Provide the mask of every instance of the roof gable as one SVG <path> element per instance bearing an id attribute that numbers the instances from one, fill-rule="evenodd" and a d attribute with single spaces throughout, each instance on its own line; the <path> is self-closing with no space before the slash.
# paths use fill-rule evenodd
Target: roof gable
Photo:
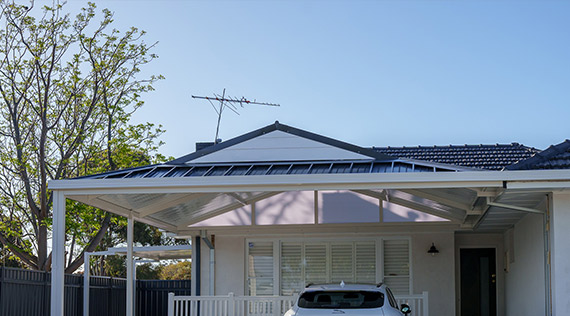
<path id="1" fill-rule="evenodd" d="M 397 158 L 383 154 L 371 149 L 364 148 L 274 122 L 276 123 L 224 142 L 217 144 L 165 163 L 107 172 L 78 178 L 103 179 L 149 178 L 173 178 L 196 177 L 229 176 L 296 175 L 303 174 L 346 174 L 369 173 L 442 172 L 476 170 L 464 167 L 419 160 Z"/>
<path id="2" fill-rule="evenodd" d="M 276 122 L 266 127 L 204 149 L 169 162 L 173 164 L 204 163 L 228 163 L 257 162 L 300 161 L 329 161 L 352 160 L 393 160 L 393 157 L 370 150 L 285 125 Z"/>
<path id="3" fill-rule="evenodd" d="M 340 148 L 299 136 L 290 134 L 286 132 L 276 130 L 266 134 L 253 138 L 237 144 L 188 161 L 185 163 L 209 163 L 242 162 L 277 161 L 299 161 L 332 160 L 369 160 L 373 158 L 356 152 Z"/>
<path id="4" fill-rule="evenodd" d="M 551 146 L 543 151 L 538 153 L 527 159 L 507 167 L 508 170 L 522 170 L 545 169 L 570 169 L 570 140 L 566 140 L 559 144 Z"/>

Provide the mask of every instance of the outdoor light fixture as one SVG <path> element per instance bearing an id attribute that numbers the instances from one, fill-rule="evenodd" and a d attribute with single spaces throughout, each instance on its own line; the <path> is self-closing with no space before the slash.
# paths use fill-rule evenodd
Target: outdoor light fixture
<path id="1" fill-rule="evenodd" d="M 427 252 L 427 253 L 433 255 L 431 256 L 435 256 L 435 254 L 439 253 L 439 251 L 435 246 L 433 242 L 432 243 L 432 244 L 430 248 Z"/>

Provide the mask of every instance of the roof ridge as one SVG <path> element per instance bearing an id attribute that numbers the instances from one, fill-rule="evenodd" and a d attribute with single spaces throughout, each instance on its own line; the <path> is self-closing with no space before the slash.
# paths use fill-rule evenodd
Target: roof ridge
<path id="1" fill-rule="evenodd" d="M 403 146 L 372 146 L 371 149 L 403 149 L 424 148 L 472 148 L 495 147 L 515 147 L 541 151 L 541 150 L 534 147 L 524 145 L 517 142 L 513 142 L 508 144 L 506 143 L 484 144 L 465 144 L 433 145 L 425 145 Z"/>
<path id="2" fill-rule="evenodd" d="M 549 159 L 559 154 L 566 152 L 570 149 L 570 139 L 565 139 L 564 141 L 558 144 L 552 145 L 546 149 L 542 151 L 536 153 L 530 157 L 526 159 L 518 161 L 511 165 L 505 167 L 505 169 L 510 170 L 532 169 L 532 165 L 537 165 L 549 161 Z"/>

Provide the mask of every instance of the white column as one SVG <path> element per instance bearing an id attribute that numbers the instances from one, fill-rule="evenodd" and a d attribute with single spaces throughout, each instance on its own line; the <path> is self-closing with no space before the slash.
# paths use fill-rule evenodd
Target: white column
<path id="1" fill-rule="evenodd" d="M 136 315 L 136 292 L 137 286 L 136 288 L 137 282 L 137 265 L 140 260 L 133 260 L 133 283 L 132 281 L 133 287 L 133 315 Z"/>
<path id="2" fill-rule="evenodd" d="M 51 274 L 52 278 L 51 283 L 51 316 L 64 316 L 64 279 L 65 257 L 65 195 L 60 191 L 53 191 L 53 218 L 52 253 L 52 269 Z"/>
<path id="3" fill-rule="evenodd" d="M 215 249 L 211 248 L 210 250 L 209 275 L 210 280 L 209 281 L 209 295 L 211 296 L 215 295 Z"/>
<path id="4" fill-rule="evenodd" d="M 558 316 L 570 315 L 570 241 L 570 193 L 554 193 L 552 200 L 550 228 L 551 238 L 551 277 L 552 299 L 552 311 L 553 315 Z"/>
<path id="5" fill-rule="evenodd" d="M 129 215 L 127 229 L 127 256 L 126 261 L 127 271 L 126 306 L 126 316 L 134 316 L 133 309 L 134 304 L 133 285 L 133 237 L 134 221 L 131 214 Z"/>
<path id="6" fill-rule="evenodd" d="M 196 251 L 197 247 L 195 245 L 195 240 L 194 236 L 190 236 L 190 243 L 192 247 L 191 256 L 191 262 L 192 260 L 191 269 L 191 296 L 196 296 L 197 290 L 196 278 L 197 274 L 196 264 L 198 255 Z"/>
<path id="7" fill-rule="evenodd" d="M 92 253 L 86 252 L 84 254 L 84 281 L 83 302 L 83 316 L 89 316 L 89 300 L 90 288 L 89 290 L 90 284 L 90 254 Z"/>

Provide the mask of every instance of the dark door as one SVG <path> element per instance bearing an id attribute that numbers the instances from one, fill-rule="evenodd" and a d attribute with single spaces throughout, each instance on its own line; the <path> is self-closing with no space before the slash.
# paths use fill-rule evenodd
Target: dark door
<path id="1" fill-rule="evenodd" d="M 478 248 L 476 249 L 460 249 L 460 255 L 461 305 L 461 316 L 496 316 L 496 270 L 495 249 L 491 248 Z"/>

